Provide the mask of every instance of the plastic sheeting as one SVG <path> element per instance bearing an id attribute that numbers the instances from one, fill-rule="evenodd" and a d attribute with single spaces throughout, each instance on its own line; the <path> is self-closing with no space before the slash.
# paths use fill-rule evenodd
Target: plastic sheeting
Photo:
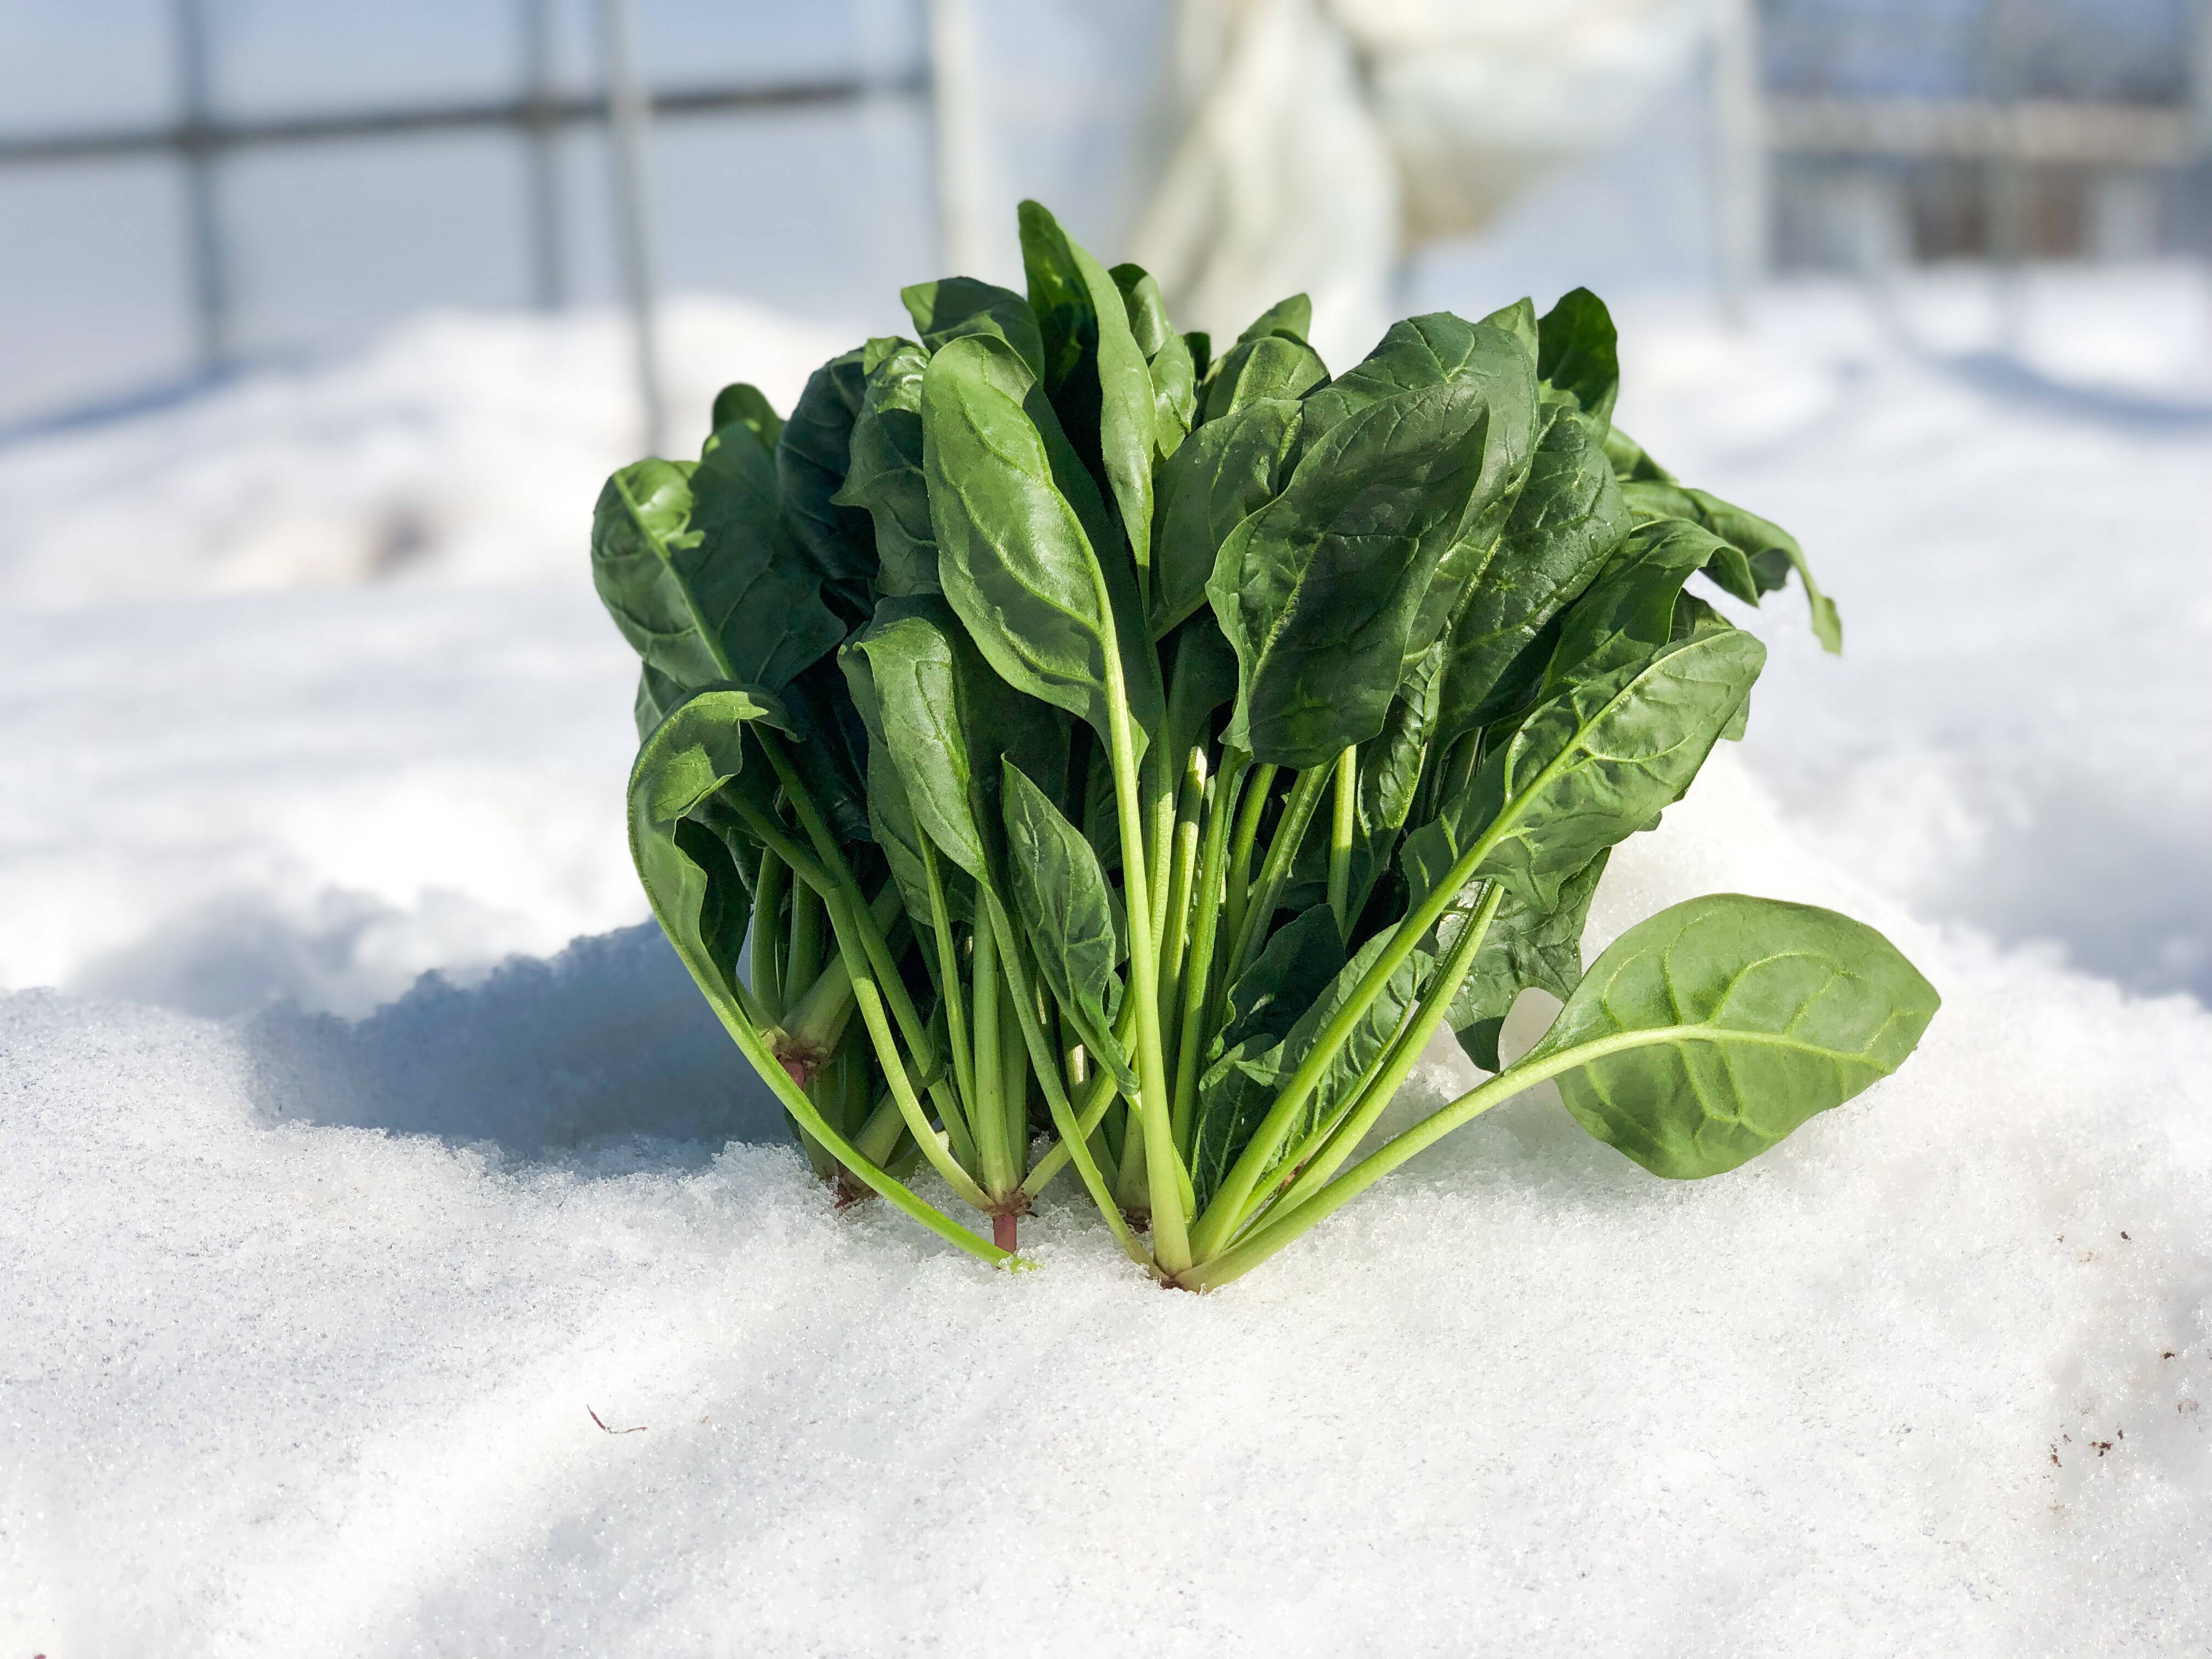
<path id="1" fill-rule="evenodd" d="M 1171 140 L 1135 236 L 1136 258 L 1158 276 L 1179 318 L 1229 337 L 1274 300 L 1303 289 L 1315 299 L 1315 343 L 1332 360 L 1362 351 L 1384 323 L 1397 260 L 1425 243 L 1479 231 L 1522 191 L 1558 167 L 1625 140 L 1656 96 L 1687 71 L 1711 24 L 1706 0 L 1182 0 L 1175 31 L 1167 103 Z"/>

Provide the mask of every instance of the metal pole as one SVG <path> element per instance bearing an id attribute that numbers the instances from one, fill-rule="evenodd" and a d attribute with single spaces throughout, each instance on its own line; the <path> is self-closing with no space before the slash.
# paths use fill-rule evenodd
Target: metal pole
<path id="1" fill-rule="evenodd" d="M 968 0 L 926 0 L 936 170 L 940 259 L 948 274 L 980 275 L 986 269 L 988 194 L 986 153 L 981 119 L 981 77 Z"/>
<path id="2" fill-rule="evenodd" d="M 524 88 L 524 125 L 533 297 L 540 309 L 559 309 L 566 301 L 560 175 L 556 146 L 557 118 L 554 100 L 553 23 L 550 0 L 520 0 L 520 19 Z"/>
<path id="3" fill-rule="evenodd" d="M 1747 321 L 1750 296 L 1764 277 L 1769 210 L 1760 68 L 1756 21 L 1750 0 L 1718 0 L 1714 14 L 1714 46 L 1711 70 L 1715 273 L 1717 295 L 1723 317 L 1731 326 L 1741 327 Z"/>
<path id="4" fill-rule="evenodd" d="M 649 108 L 635 67 L 629 0 L 599 0 L 602 65 L 608 98 L 611 155 L 619 252 L 627 301 L 631 314 L 644 449 L 656 455 L 663 449 L 664 415 L 659 368 L 655 288 L 644 170 L 644 150 Z"/>
<path id="5" fill-rule="evenodd" d="M 213 122 L 210 66 L 204 0 L 175 0 L 173 12 L 180 119 L 179 147 L 183 163 L 188 253 L 200 360 L 204 369 L 214 370 L 228 362 L 232 353 L 229 288 L 217 198 L 214 148 L 209 136 Z"/>

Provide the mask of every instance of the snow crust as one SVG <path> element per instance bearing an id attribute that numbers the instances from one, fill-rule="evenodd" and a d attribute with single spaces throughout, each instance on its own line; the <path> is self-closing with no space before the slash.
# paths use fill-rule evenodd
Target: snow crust
<path id="1" fill-rule="evenodd" d="M 1626 848 L 1596 930 L 1717 884 L 1849 905 L 1889 930 L 1946 993 L 1946 1009 L 1906 1070 L 1740 1173 L 1691 1186 L 1655 1182 L 1532 1097 L 1451 1139 L 1255 1276 L 1202 1299 L 1152 1290 L 1064 1195 L 1029 1226 L 1037 1272 L 994 1275 L 882 1212 L 833 1212 L 790 1150 L 737 1142 L 715 1154 L 635 1136 L 562 1155 L 414 1133 L 402 1098 L 313 1127 L 272 1113 L 255 1030 L 34 992 L 0 1002 L 0 1152 L 19 1202 L 0 1210 L 7 1445 L 0 1513 L 0 1642 L 49 1653 L 1260 1653 L 1989 1654 L 2197 1651 L 2211 1633 L 2212 1179 L 2206 1133 L 2212 1018 L 2183 999 L 2154 1001 L 1916 925 L 1794 846 L 1754 785 L 1725 758 L 1661 831 Z M 517 1042 L 505 1060 L 554 1086 L 560 1058 Z"/>
<path id="2" fill-rule="evenodd" d="M 2212 1640 L 2212 1016 L 2196 998 L 2205 925 L 2203 470 L 2212 437 L 2188 284 L 2157 272 L 2049 298 L 2024 368 L 1980 356 L 1982 289 L 1922 284 L 1900 336 L 1844 295 L 1778 295 L 1747 340 L 1662 307 L 1629 318 L 1629 428 L 1678 470 L 1797 528 L 1847 618 L 1841 664 L 1808 649 L 1794 590 L 1758 621 L 1774 653 L 1745 744 L 1716 757 L 1691 798 L 1615 856 L 1586 946 L 1692 893 L 1730 889 L 1834 905 L 1885 929 L 1947 999 L 1921 1050 L 1898 1076 L 1727 1177 L 1666 1184 L 1588 1139 L 1541 1090 L 1449 1138 L 1252 1277 L 1201 1299 L 1150 1289 L 1064 1190 L 1024 1231 L 1036 1272 L 995 1275 L 874 1206 L 833 1212 L 644 914 L 622 845 L 630 661 L 578 576 L 591 489 L 630 446 L 617 334 L 500 319 L 426 322 L 356 363 L 242 383 L 164 416 L 0 449 L 0 1651 L 52 1655 L 1066 1653 L 2191 1654 Z M 690 307 L 682 408 L 744 375 L 787 404 L 805 368 L 840 344 L 752 313 Z M 1397 1111 L 1410 1118 L 1472 1080 L 1439 1049 Z M 371 556 L 392 501 L 433 527 L 397 565 Z M 1548 1018 L 1532 994 L 1508 1027 L 1509 1053 Z"/>

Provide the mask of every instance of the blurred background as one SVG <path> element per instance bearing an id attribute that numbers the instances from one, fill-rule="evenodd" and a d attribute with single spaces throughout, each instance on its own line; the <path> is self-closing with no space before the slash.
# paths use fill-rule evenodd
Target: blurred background
<path id="1" fill-rule="evenodd" d="M 1845 614 L 1842 661 L 1812 649 L 1794 588 L 1759 623 L 1776 648 L 1743 755 L 1803 830 L 1868 880 L 2000 944 L 2057 951 L 2138 994 L 2212 995 L 2212 3 L 2199 0 L 832 0 L 801 7 L 726 0 L 11 0 L 0 21 L 0 987 L 52 984 L 229 1018 L 391 1017 L 394 998 L 460 995 L 643 915 L 618 827 L 631 666 L 590 595 L 584 543 L 599 479 L 641 450 L 696 447 L 716 386 L 751 378 L 786 406 L 813 364 L 866 335 L 904 330 L 898 287 L 957 270 L 1019 284 L 1012 204 L 1036 195 L 1094 250 L 1158 274 L 1182 325 L 1231 331 L 1286 292 L 1310 291 L 1323 355 L 1354 362 L 1394 316 L 1596 288 L 1624 327 L 1623 422 L 1677 471 L 1793 527 Z"/>

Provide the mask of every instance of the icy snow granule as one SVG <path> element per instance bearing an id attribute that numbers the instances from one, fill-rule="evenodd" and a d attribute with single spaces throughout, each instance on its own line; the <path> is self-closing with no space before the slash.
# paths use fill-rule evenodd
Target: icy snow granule
<path id="1" fill-rule="evenodd" d="M 355 1653 L 1547 1655 L 2191 1653 L 2212 1639 L 2212 1018 L 1916 927 L 1793 847 L 1756 787 L 1727 755 L 1661 830 L 1622 849 L 1591 943 L 1657 905 L 1718 885 L 1845 905 L 1888 929 L 1947 996 L 1923 1048 L 1899 1075 L 1744 1170 L 1699 1184 L 1656 1182 L 1531 1096 L 1448 1140 L 1248 1279 L 1201 1299 L 1151 1289 L 1064 1194 L 1025 1229 L 1040 1271 L 1010 1278 L 939 1247 L 878 1206 L 836 1215 L 788 1150 L 734 1144 L 705 1169 L 649 1140 L 538 1163 L 425 1138 L 270 1121 L 241 1030 L 38 993 L 0 1002 L 0 1156 L 15 1202 L 1 1208 L 0 1651 L 136 1655 Z"/>

